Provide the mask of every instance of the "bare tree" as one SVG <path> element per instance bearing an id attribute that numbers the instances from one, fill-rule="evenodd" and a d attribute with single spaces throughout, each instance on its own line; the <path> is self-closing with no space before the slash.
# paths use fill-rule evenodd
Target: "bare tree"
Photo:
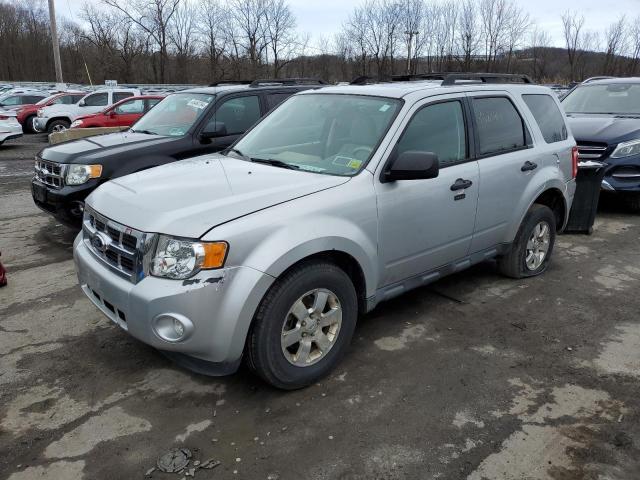
<path id="1" fill-rule="evenodd" d="M 507 12 L 506 25 L 507 55 L 507 63 L 506 68 L 507 72 L 511 73 L 512 62 L 515 50 L 521 47 L 526 33 L 531 25 L 529 14 L 524 12 L 520 7 L 513 3 L 511 3 L 508 8 Z"/>
<path id="2" fill-rule="evenodd" d="M 463 71 L 470 71 L 473 56 L 476 54 L 480 44 L 480 28 L 478 20 L 478 12 L 475 0 L 465 0 L 461 5 L 458 20 L 458 47 L 462 55 L 461 61 Z"/>
<path id="3" fill-rule="evenodd" d="M 418 40 L 424 19 L 426 8 L 426 3 L 422 0 L 402 0 L 399 4 L 399 20 L 402 30 L 400 33 L 404 36 L 404 40 L 406 55 L 406 74 L 415 73 L 416 63 L 411 61 L 418 55 Z"/>
<path id="4" fill-rule="evenodd" d="M 479 5 L 480 15 L 482 22 L 482 34 L 484 38 L 485 48 L 485 59 L 487 71 L 491 71 L 495 66 L 498 54 L 503 50 L 506 39 L 510 5 L 507 0 L 480 0 Z"/>
<path id="5" fill-rule="evenodd" d="M 567 11 L 562 15 L 563 30 L 566 49 L 570 70 L 570 78 L 572 81 L 576 79 L 576 68 L 585 39 L 583 30 L 585 21 L 584 16 L 578 16 L 577 12 Z"/>
<path id="6" fill-rule="evenodd" d="M 267 0 L 232 0 L 229 4 L 230 19 L 232 23 L 231 36 L 231 40 L 234 50 L 234 56 L 237 61 L 240 61 L 241 57 L 246 56 L 250 63 L 251 72 L 252 77 L 256 75 L 262 62 L 264 53 L 268 46 L 266 39 L 267 23 Z"/>
<path id="7" fill-rule="evenodd" d="M 605 57 L 603 71 L 605 75 L 615 75 L 617 68 L 616 69 L 619 55 L 626 50 L 626 42 L 627 38 L 626 25 L 626 20 L 623 14 L 616 22 L 614 22 L 605 30 L 605 40 L 606 44 L 605 51 Z"/>
<path id="8" fill-rule="evenodd" d="M 535 80 L 540 80 L 545 79 L 549 76 L 547 71 L 549 56 L 549 48 L 551 44 L 551 37 L 547 32 L 537 27 L 531 32 L 530 39 L 530 48 L 532 59 L 532 75 Z"/>
<path id="9" fill-rule="evenodd" d="M 118 10 L 128 17 L 131 21 L 147 33 L 155 42 L 159 48 L 160 58 L 158 79 L 161 83 L 165 81 L 165 72 L 168 55 L 168 32 L 170 23 L 181 0 L 102 0 L 104 4 L 109 6 Z"/>
<path id="10" fill-rule="evenodd" d="M 190 60 L 195 53 L 196 47 L 197 18 L 199 7 L 191 0 L 183 0 L 183 3 L 177 5 L 175 12 L 170 21 L 168 31 L 168 36 L 175 53 L 177 81 L 181 82 L 186 82 L 188 77 L 188 69 Z"/>
<path id="11" fill-rule="evenodd" d="M 201 7 L 202 13 L 198 26 L 198 30 L 203 40 L 205 53 L 209 66 L 209 80 L 213 81 L 224 78 L 224 69 L 222 60 L 224 56 L 228 43 L 229 37 L 226 32 L 227 27 L 229 23 L 229 15 L 227 10 L 220 4 L 219 0 L 204 0 Z"/>
<path id="12" fill-rule="evenodd" d="M 639 64 L 640 64 L 640 14 L 633 21 L 630 25 L 628 30 L 629 42 L 629 55 L 631 59 L 629 68 L 629 72 L 631 75 L 635 75 Z"/>
<path id="13" fill-rule="evenodd" d="M 283 0 L 269 0 L 266 6 L 266 13 L 265 15 L 267 40 L 273 63 L 273 74 L 276 79 L 279 76 L 281 69 L 292 60 L 297 46 L 297 39 L 295 34 L 296 22 L 295 18 L 288 4 Z"/>

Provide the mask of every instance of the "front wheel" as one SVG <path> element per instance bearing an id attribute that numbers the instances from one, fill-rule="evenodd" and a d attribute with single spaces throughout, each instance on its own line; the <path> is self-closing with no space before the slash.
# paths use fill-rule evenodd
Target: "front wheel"
<path id="1" fill-rule="evenodd" d="M 247 358 L 250 368 L 270 384 L 278 388 L 290 390 L 310 385 L 329 373 L 344 355 L 354 332 L 358 312 L 356 291 L 348 275 L 334 264 L 319 261 L 301 264 L 283 275 L 263 298 L 247 340 Z"/>
<path id="2" fill-rule="evenodd" d="M 556 220 L 553 211 L 546 205 L 534 204 L 525 215 L 514 241 L 508 253 L 502 257 L 498 259 L 498 267 L 503 274 L 512 278 L 524 278 L 539 275 L 546 270 L 554 246 L 556 234 Z"/>
<path id="3" fill-rule="evenodd" d="M 61 132 L 64 131 L 70 127 L 70 123 L 66 120 L 54 120 L 48 125 L 47 129 L 47 133 Z"/>

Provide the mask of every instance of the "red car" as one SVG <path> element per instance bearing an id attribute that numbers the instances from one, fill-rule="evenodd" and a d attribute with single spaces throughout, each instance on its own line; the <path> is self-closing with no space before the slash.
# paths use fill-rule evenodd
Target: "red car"
<path id="1" fill-rule="evenodd" d="M 70 128 L 110 127 L 130 127 L 150 109 L 164 98 L 163 96 L 136 96 L 129 97 L 112 105 L 100 112 L 81 116 L 76 118 L 71 124 Z"/>
<path id="2" fill-rule="evenodd" d="M 34 104 L 25 105 L 17 110 L 17 121 L 22 125 L 24 133 L 31 133 L 35 132 L 32 123 L 37 115 L 37 110 L 43 107 L 58 104 L 72 104 L 76 103 L 88 93 L 86 92 L 61 92 L 47 97 Z"/>

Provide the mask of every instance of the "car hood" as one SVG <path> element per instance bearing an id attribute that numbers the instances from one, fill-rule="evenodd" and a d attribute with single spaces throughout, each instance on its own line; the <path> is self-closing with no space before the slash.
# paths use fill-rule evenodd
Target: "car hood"
<path id="1" fill-rule="evenodd" d="M 88 197 L 86 202 L 93 209 L 109 218 L 130 227 L 147 232 L 154 232 L 189 238 L 199 238 L 213 227 L 260 210 L 348 182 L 350 178 L 292 170 L 230 158 L 219 154 L 214 154 L 176 162 L 119 178 L 103 184 Z"/>
<path id="2" fill-rule="evenodd" d="M 110 156 L 118 156 L 125 152 L 136 153 L 131 150 L 140 146 L 157 145 L 172 142 L 181 137 L 170 137 L 133 132 L 129 130 L 127 131 L 93 136 L 63 143 L 44 148 L 39 154 L 43 159 L 59 163 L 76 163 L 80 164 L 103 163 L 108 160 Z"/>
<path id="3" fill-rule="evenodd" d="M 55 105 L 51 105 L 42 107 L 42 109 L 44 116 L 48 117 L 55 113 L 56 114 L 63 112 L 71 112 L 76 111 L 78 107 L 74 103 L 73 105 L 63 104 L 57 104 Z"/>
<path id="4" fill-rule="evenodd" d="M 567 114 L 569 126 L 577 143 L 584 142 L 592 142 L 605 143 L 611 145 L 625 141 L 640 138 L 640 115 L 635 117 L 629 116 L 601 115 L 575 114 Z"/>

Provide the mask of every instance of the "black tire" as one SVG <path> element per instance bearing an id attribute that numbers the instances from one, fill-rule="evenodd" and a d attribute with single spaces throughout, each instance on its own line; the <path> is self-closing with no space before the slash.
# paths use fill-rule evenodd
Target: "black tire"
<path id="1" fill-rule="evenodd" d="M 23 133 L 35 133 L 35 132 L 33 128 L 33 121 L 35 117 L 35 115 L 31 115 L 27 117 L 26 117 L 23 124 Z"/>
<path id="2" fill-rule="evenodd" d="M 70 126 L 70 122 L 66 120 L 61 119 L 57 119 L 50 122 L 47 126 L 47 133 L 51 134 L 52 133 L 58 129 L 55 127 L 64 127 L 64 129 L 68 129 Z"/>
<path id="3" fill-rule="evenodd" d="M 290 390 L 302 388 L 315 382 L 326 375 L 339 363 L 350 343 L 356 324 L 358 312 L 357 294 L 349 276 L 341 269 L 334 264 L 323 261 L 310 261 L 294 267 L 277 280 L 262 300 L 255 317 L 247 339 L 246 359 L 249 367 L 268 383 L 279 389 Z M 282 330 L 289 310 L 300 297 L 317 288 L 329 289 L 338 299 L 342 308 L 342 322 L 333 345 L 318 362 L 304 367 L 294 365 L 286 358 L 281 345 Z"/>
<path id="4" fill-rule="evenodd" d="M 534 204 L 528 211 L 523 220 L 508 253 L 498 259 L 498 267 L 501 273 L 508 277 L 515 278 L 522 278 L 535 276 L 544 272 L 547 268 L 554 246 L 556 234 L 556 219 L 552 210 L 547 206 L 538 204 Z M 533 233 L 534 228 L 541 222 L 546 222 L 549 227 L 549 244 L 546 255 L 543 261 L 538 267 L 533 270 L 528 267 L 526 263 L 527 249 L 527 243 Z"/>
<path id="5" fill-rule="evenodd" d="M 626 196 L 626 203 L 628 207 L 632 212 L 636 213 L 640 213 L 640 194 L 630 194 Z"/>

